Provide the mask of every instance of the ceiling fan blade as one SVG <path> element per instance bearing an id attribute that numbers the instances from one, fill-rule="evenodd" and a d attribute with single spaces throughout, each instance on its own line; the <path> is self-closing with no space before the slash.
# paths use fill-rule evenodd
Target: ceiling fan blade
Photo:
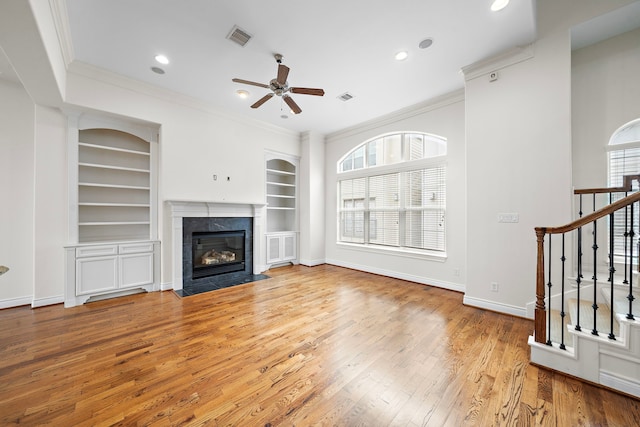
<path id="1" fill-rule="evenodd" d="M 250 85 L 257 86 L 265 88 L 269 88 L 269 86 L 265 84 L 259 83 L 241 79 L 235 78 L 232 79 L 233 82 L 245 84 Z"/>
<path id="2" fill-rule="evenodd" d="M 283 95 L 283 99 L 294 113 L 294 114 L 298 114 L 302 111 L 300 108 L 291 97 L 287 95 Z"/>
<path id="3" fill-rule="evenodd" d="M 324 91 L 323 89 L 313 88 L 307 88 L 294 87 L 290 88 L 291 93 L 302 94 L 319 96 L 323 96 L 325 92 Z"/>
<path id="4" fill-rule="evenodd" d="M 285 86 L 286 82 L 290 69 L 286 66 L 282 64 L 279 64 L 278 68 L 277 81 L 281 86 Z"/>
<path id="5" fill-rule="evenodd" d="M 251 104 L 251 108 L 255 108 L 254 109 L 259 107 L 274 96 L 274 94 L 273 93 L 269 93 L 257 101 L 252 105 Z"/>

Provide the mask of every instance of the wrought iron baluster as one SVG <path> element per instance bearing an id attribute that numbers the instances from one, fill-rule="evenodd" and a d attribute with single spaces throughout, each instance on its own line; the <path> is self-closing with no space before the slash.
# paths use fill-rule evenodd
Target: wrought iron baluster
<path id="1" fill-rule="evenodd" d="M 561 336 L 560 349 L 566 349 L 564 341 L 565 317 L 565 309 L 564 311 L 565 303 L 565 263 L 566 259 L 565 252 L 565 232 L 562 235 L 562 242 L 561 271 L 562 275 L 561 288 L 561 309 L 560 313 L 561 319 Z"/>
<path id="2" fill-rule="evenodd" d="M 577 288 L 577 298 L 578 302 L 580 301 L 580 295 L 582 276 L 582 227 L 578 227 L 577 231 L 578 235 L 577 267 L 577 276 L 576 280 Z M 575 327 L 575 330 L 581 331 L 580 320 L 580 304 L 578 303 L 577 306 L 577 315 Z"/>
<path id="3" fill-rule="evenodd" d="M 610 330 L 608 338 L 612 340 L 616 340 L 614 332 L 614 308 L 613 310 L 614 302 L 614 275 L 615 271 L 614 260 L 614 222 L 615 218 L 614 214 L 615 212 L 610 213 L 609 230 L 609 275 L 611 308 L 610 313 Z M 611 193 L 610 195 L 610 203 L 611 201 Z"/>
<path id="4" fill-rule="evenodd" d="M 549 234 L 548 249 L 548 281 L 547 285 L 548 289 L 548 297 L 547 314 L 548 318 L 547 327 L 547 345 L 552 345 L 551 335 L 552 319 L 551 312 L 552 314 L 551 305 L 551 296 L 552 298 L 551 291 L 552 286 L 551 275 L 551 270 L 552 236 L 553 235 Z"/>
<path id="5" fill-rule="evenodd" d="M 624 243 L 623 245 L 624 249 L 624 278 L 623 283 L 628 285 L 627 268 L 627 259 L 628 253 L 627 249 L 628 241 L 629 234 L 628 229 L 629 224 L 628 219 L 628 206 L 625 206 L 625 222 Z M 625 197 L 627 197 L 628 193 L 626 191 L 625 193 Z"/>
<path id="6" fill-rule="evenodd" d="M 634 228 L 634 204 L 630 204 L 630 215 L 629 242 L 630 240 L 629 249 L 629 293 L 627 297 L 629 304 L 629 311 L 627 314 L 626 318 L 630 320 L 634 320 L 633 309 L 633 299 L 634 301 L 633 290 L 633 245 L 632 243 L 635 235 Z"/>
<path id="7" fill-rule="evenodd" d="M 592 278 L 593 282 L 593 301 L 592 305 L 593 313 L 593 328 L 591 332 L 594 335 L 599 335 L 597 329 L 597 312 L 598 308 L 597 301 L 597 273 L 596 269 L 597 265 L 597 251 L 598 247 L 597 242 L 597 220 L 593 220 L 593 243 L 592 247 L 593 251 L 593 274 Z M 596 196 L 594 192 L 593 197 L 593 213 L 596 209 Z"/>

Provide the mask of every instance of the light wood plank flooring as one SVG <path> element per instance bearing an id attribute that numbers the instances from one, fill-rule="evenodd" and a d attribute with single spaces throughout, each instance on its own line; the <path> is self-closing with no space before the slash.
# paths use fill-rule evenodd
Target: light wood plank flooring
<path id="1" fill-rule="evenodd" d="M 459 426 L 463 425 L 640 426 L 640 401 L 528 364 L 527 338 L 534 324 L 530 321 L 463 306 L 460 293 L 332 266 L 304 267 L 294 266 L 269 270 L 270 279 L 180 299 L 171 291 L 136 295 L 86 304 L 66 309 L 60 305 L 33 309 L 25 307 L 0 310 L 0 425 L 100 426 L 104 425 L 317 426 Z"/>

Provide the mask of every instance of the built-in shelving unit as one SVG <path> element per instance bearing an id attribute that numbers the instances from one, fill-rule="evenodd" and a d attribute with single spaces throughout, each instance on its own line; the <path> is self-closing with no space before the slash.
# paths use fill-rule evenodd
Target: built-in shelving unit
<path id="1" fill-rule="evenodd" d="M 266 157 L 266 197 L 267 201 L 266 264 L 270 265 L 288 262 L 296 262 L 297 256 L 297 159 L 275 155 Z"/>
<path id="2" fill-rule="evenodd" d="M 65 298 L 65 307 L 85 303 L 89 298 L 103 298 L 144 290 L 148 291 L 159 289 L 159 243 L 157 239 L 157 204 L 155 192 L 157 129 L 126 122 L 106 120 L 94 117 L 82 116 L 81 118 L 71 117 L 69 126 L 70 210 L 69 226 L 71 243 L 66 247 L 67 271 Z"/>
<path id="3" fill-rule="evenodd" d="M 111 129 L 87 129 L 79 131 L 78 157 L 78 239 L 80 243 L 92 242 L 142 240 L 149 239 L 151 222 L 150 214 L 151 206 L 151 158 L 150 143 L 134 135 Z"/>

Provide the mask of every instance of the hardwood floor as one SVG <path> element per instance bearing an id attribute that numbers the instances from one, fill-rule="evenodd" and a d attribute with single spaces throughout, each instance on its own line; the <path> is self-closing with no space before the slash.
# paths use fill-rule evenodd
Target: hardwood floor
<path id="1" fill-rule="evenodd" d="M 463 306 L 459 293 L 331 266 L 306 267 L 296 266 L 270 270 L 271 279 L 183 298 L 170 291 L 136 295 L 65 309 L 61 305 L 33 309 L 25 307 L 0 310 L 0 425 L 100 426 L 104 425 L 323 426 L 454 426 L 467 425 L 640 426 L 640 401 L 529 365 L 527 339 L 534 326 L 530 321 Z"/>

